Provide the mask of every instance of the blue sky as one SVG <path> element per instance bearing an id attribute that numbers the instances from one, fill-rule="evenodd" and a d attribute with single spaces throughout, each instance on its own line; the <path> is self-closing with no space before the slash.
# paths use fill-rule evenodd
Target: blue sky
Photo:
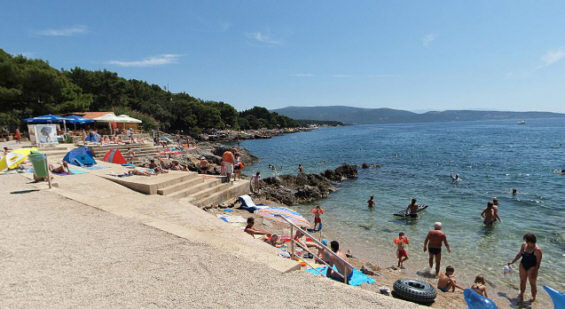
<path id="1" fill-rule="evenodd" d="M 198 98 L 224 101 L 241 110 L 257 105 L 272 108 L 289 106 L 344 105 L 373 108 L 384 107 L 417 111 L 454 109 L 529 110 L 565 112 L 565 1 L 217 1 L 3 1 L 0 13 L 0 47 L 10 53 L 47 60 L 53 67 L 69 69 L 76 66 L 94 70 L 108 69 L 126 78 L 134 78 L 163 86 L 168 84 L 172 92 L 184 91 Z"/>

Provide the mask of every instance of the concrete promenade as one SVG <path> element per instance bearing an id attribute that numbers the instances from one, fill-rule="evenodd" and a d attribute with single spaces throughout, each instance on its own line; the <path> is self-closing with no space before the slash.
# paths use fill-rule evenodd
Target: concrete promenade
<path id="1" fill-rule="evenodd" d="M 164 196 L 140 194 L 97 176 L 106 169 L 79 175 L 55 177 L 59 187 L 47 191 L 42 183 L 40 191 L 21 193 L 16 192 L 37 188 L 21 175 L 0 175 L 0 271 L 3 275 L 0 285 L 0 308 L 32 307 L 109 307 L 262 308 L 416 308 L 418 306 L 365 290 L 344 285 L 300 271 L 288 271 L 295 267 L 295 262 L 276 257 L 276 249 L 254 239 L 198 208 Z"/>

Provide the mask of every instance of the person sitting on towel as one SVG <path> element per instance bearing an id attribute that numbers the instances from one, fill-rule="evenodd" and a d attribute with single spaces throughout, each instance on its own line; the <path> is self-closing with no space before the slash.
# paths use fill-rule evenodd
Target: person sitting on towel
<path id="1" fill-rule="evenodd" d="M 347 261 L 347 257 L 343 251 L 339 249 L 339 243 L 335 240 L 330 243 L 331 249 L 339 258 L 333 255 L 330 255 L 330 260 L 328 264 L 330 265 L 327 271 L 326 276 L 337 281 L 344 282 L 344 274 L 347 273 L 347 283 L 351 280 L 353 272 L 353 268 L 347 264 L 342 261 Z M 337 272 L 332 269 L 335 264 Z"/>
<path id="2" fill-rule="evenodd" d="M 249 217 L 247 220 L 247 224 L 244 230 L 247 233 L 253 236 L 256 235 L 266 235 L 268 236 L 260 239 L 264 240 L 272 234 L 269 233 L 261 230 L 255 229 L 253 228 L 254 224 L 254 219 L 253 217 Z"/>

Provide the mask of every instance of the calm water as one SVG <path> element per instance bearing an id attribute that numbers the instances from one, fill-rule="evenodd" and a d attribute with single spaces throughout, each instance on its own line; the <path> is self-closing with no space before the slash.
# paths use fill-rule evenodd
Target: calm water
<path id="1" fill-rule="evenodd" d="M 518 287 L 517 274 L 506 278 L 502 276 L 502 266 L 517 254 L 525 232 L 535 232 L 544 255 L 539 281 L 565 292 L 565 185 L 565 176 L 553 173 L 554 169 L 565 169 L 565 119 L 528 120 L 527 125 L 519 125 L 513 121 L 444 123 L 385 125 L 369 125 L 322 129 L 303 133 L 291 134 L 267 140 L 250 140 L 241 144 L 263 160 L 245 170 L 247 174 L 260 170 L 263 177 L 273 176 L 273 172 L 266 168 L 268 164 L 283 166 L 281 173 L 297 173 L 297 167 L 300 162 L 307 173 L 317 173 L 329 168 L 333 169 L 345 162 L 355 164 L 366 162 L 382 164 L 381 169 L 359 169 L 359 179 L 346 181 L 340 186 L 341 190 L 317 203 L 327 210 L 324 219 L 326 233 L 344 242 L 347 247 L 354 248 L 354 254 L 369 259 L 393 262 L 394 250 L 390 243 L 399 231 L 405 231 L 412 241 L 407 266 L 422 268 L 427 265 L 422 247 L 425 235 L 435 221 L 441 221 L 453 251 L 444 255 L 443 266 L 452 264 L 461 278 L 470 283 L 475 274 L 484 273 L 489 281 L 499 287 Z M 494 195 L 500 199 L 499 213 L 504 222 L 491 229 L 484 229 L 479 214 Z M 430 205 L 418 221 L 397 220 L 390 214 L 406 207 L 411 197 L 416 197 L 419 203 Z M 451 184 L 450 171 L 456 171 L 464 181 L 457 184 Z M 376 206 L 374 211 L 368 211 L 366 202 L 371 194 L 375 196 Z M 312 205 L 302 205 L 295 208 L 307 216 Z M 517 197 L 510 194 L 513 187 L 519 191 Z"/>

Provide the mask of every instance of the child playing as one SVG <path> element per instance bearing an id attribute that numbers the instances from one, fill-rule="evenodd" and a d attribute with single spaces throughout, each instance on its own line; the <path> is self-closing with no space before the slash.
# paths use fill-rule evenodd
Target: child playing
<path id="1" fill-rule="evenodd" d="M 447 266 L 446 269 L 445 273 L 441 272 L 440 271 L 439 278 L 437 288 L 442 291 L 447 292 L 451 289 L 453 293 L 454 292 L 456 287 L 462 290 L 463 290 L 463 288 L 457 285 L 455 279 L 453 279 L 454 268 L 451 266 Z"/>
<path id="2" fill-rule="evenodd" d="M 323 209 L 321 209 L 319 205 L 310 211 L 314 214 L 314 230 L 321 230 L 322 226 L 322 221 L 320 215 L 324 213 L 326 211 Z M 318 229 L 317 227 L 318 225 Z"/>
<path id="3" fill-rule="evenodd" d="M 398 266 L 396 267 L 402 268 L 403 266 L 403 262 L 407 260 L 408 259 L 407 254 L 405 247 L 405 245 L 408 245 L 409 241 L 410 240 L 406 237 L 404 232 L 400 232 L 398 237 L 394 239 L 394 243 L 397 247 Z"/>
<path id="4" fill-rule="evenodd" d="M 487 291 L 487 289 L 484 277 L 483 275 L 477 275 L 475 279 L 474 283 L 471 288 L 476 292 L 481 295 L 488 298 Z"/>

